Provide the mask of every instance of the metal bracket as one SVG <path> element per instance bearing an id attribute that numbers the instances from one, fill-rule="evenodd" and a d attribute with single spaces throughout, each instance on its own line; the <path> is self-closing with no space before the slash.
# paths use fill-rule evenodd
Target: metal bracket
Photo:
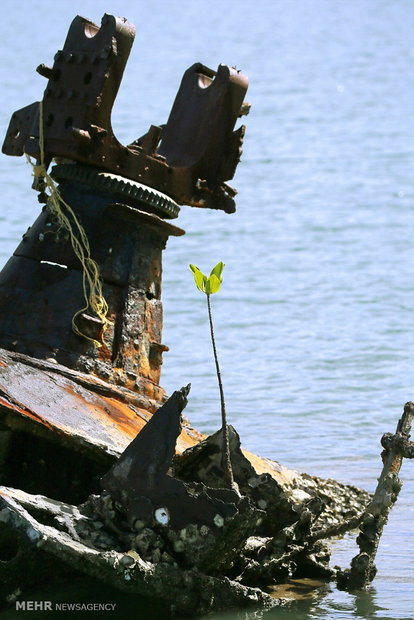
<path id="1" fill-rule="evenodd" d="M 104 14 L 100 27 L 79 15 L 71 23 L 63 49 L 56 53 L 53 66 L 39 65 L 37 71 L 49 80 L 43 98 L 43 116 L 46 166 L 55 157 L 82 163 L 128 178 L 163 192 L 179 203 L 234 212 L 235 206 L 233 198 L 237 192 L 225 183 L 234 176 L 240 157 L 245 126 L 233 131 L 238 117 L 248 112 L 249 105 L 243 102 L 248 85 L 248 78 L 235 68 L 220 64 L 216 73 L 198 63 L 186 70 L 166 126 L 152 125 L 146 134 L 128 146 L 124 146 L 116 139 L 111 126 L 111 112 L 135 36 L 135 27 L 125 19 Z M 5 154 L 19 156 L 26 153 L 39 159 L 39 101 L 13 113 L 2 149 Z"/>

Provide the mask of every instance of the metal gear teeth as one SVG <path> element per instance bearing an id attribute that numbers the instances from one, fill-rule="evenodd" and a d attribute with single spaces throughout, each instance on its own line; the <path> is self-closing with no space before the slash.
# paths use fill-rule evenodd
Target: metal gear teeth
<path id="1" fill-rule="evenodd" d="M 139 183 L 111 173 L 103 172 L 97 172 L 96 170 L 77 164 L 59 164 L 52 168 L 51 175 L 56 181 L 67 180 L 80 181 L 97 189 L 101 189 L 114 192 L 142 202 L 152 207 L 161 215 L 170 219 L 177 218 L 180 210 L 179 205 L 166 195 L 154 189 Z"/>

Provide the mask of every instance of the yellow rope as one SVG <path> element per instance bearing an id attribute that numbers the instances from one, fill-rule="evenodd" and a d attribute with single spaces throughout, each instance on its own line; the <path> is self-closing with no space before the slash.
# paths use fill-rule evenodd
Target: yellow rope
<path id="1" fill-rule="evenodd" d="M 35 165 L 31 160 L 30 156 L 26 155 L 29 162 L 32 166 L 35 179 L 42 182 L 49 191 L 47 205 L 57 221 L 60 227 L 68 231 L 73 249 L 82 266 L 83 280 L 83 291 L 86 306 L 76 312 L 72 319 L 72 329 L 76 334 L 93 342 L 96 346 L 101 347 L 102 343 L 88 336 L 80 331 L 76 324 L 77 316 L 90 309 L 103 323 L 102 339 L 108 323 L 107 315 L 108 306 L 102 292 L 102 284 L 97 263 L 91 258 L 89 241 L 83 228 L 69 204 L 63 200 L 54 181 L 47 172 L 44 163 L 43 101 L 39 103 L 39 131 L 40 165 Z M 76 229 L 74 233 L 68 214 L 72 220 Z M 63 206 L 68 215 L 63 212 Z"/>

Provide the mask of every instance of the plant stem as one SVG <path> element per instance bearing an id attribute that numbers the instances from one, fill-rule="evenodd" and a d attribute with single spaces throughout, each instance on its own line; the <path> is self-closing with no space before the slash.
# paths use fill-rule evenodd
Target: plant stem
<path id="1" fill-rule="evenodd" d="M 229 436 L 226 415 L 224 395 L 219 365 L 216 348 L 212 318 L 210 295 L 206 293 L 210 327 L 211 337 L 218 381 L 220 394 L 222 425 L 222 465 L 225 478 L 229 488 L 234 488 L 234 481 L 230 455 Z"/>

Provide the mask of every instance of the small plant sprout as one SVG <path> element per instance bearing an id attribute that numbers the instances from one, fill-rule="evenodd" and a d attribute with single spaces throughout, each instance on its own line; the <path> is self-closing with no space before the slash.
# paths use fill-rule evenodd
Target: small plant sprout
<path id="1" fill-rule="evenodd" d="M 223 262 L 219 262 L 212 270 L 209 277 L 205 276 L 195 265 L 191 264 L 189 266 L 194 275 L 196 285 L 198 289 L 206 294 L 211 337 L 218 381 L 220 394 L 222 425 L 222 466 L 226 482 L 228 487 L 235 489 L 235 486 L 230 456 L 229 438 L 223 389 L 216 347 L 212 318 L 210 295 L 219 291 L 222 281 L 222 274 L 224 266 Z"/>

